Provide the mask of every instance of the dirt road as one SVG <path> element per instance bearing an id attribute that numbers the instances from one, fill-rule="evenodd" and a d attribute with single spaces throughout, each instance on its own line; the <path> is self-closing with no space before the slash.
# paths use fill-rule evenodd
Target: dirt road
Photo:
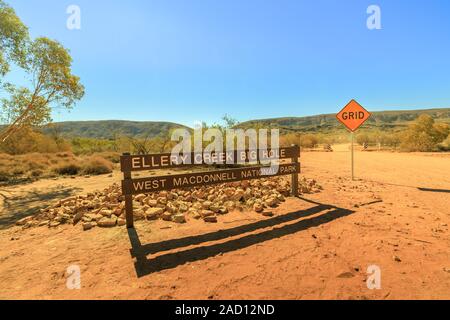
<path id="1" fill-rule="evenodd" d="M 306 177 L 316 179 L 325 188 L 322 193 L 291 199 L 275 210 L 273 218 L 264 218 L 253 212 L 234 212 L 222 217 L 216 225 L 193 220 L 182 226 L 161 221 L 136 223 L 137 234 L 123 229 L 95 229 L 86 233 L 76 227 L 66 226 L 55 229 L 39 228 L 23 231 L 11 226 L 21 212 L 48 200 L 39 196 L 53 190 L 66 190 L 70 194 L 86 191 L 86 181 L 81 178 L 42 182 L 31 185 L 7 189 L 0 218 L 0 299 L 28 298 L 40 299 L 307 299 L 450 299 L 450 169 L 450 155 L 375 153 L 356 153 L 356 167 L 357 181 L 350 181 L 349 152 L 317 153 L 302 154 L 303 173 Z M 81 271 L 81 290 L 68 290 L 66 269 L 72 265 L 79 266 Z M 374 265 L 381 271 L 381 290 L 369 290 L 366 283 L 368 267 Z M 94 186 L 118 180 L 121 176 L 116 174 L 112 177 L 90 178 L 88 185 Z M 37 201 L 26 203 L 26 198 L 13 198 L 33 190 Z M 22 200 L 22 206 L 14 206 Z"/>

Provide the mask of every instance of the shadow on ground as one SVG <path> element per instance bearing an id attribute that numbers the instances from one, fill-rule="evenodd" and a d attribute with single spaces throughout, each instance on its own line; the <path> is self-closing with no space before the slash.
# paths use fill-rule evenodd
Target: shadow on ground
<path id="1" fill-rule="evenodd" d="M 369 180 L 365 180 L 368 182 L 379 183 L 385 185 L 393 186 L 398 187 L 404 187 L 416 189 L 423 192 L 443 193 L 450 193 L 450 189 L 441 189 L 422 187 L 413 186 L 409 185 L 399 184 L 384 182 Z M 360 179 L 360 181 L 363 181 L 363 179 Z"/>
<path id="2" fill-rule="evenodd" d="M 450 190 L 446 189 L 440 189 L 424 188 L 417 188 L 421 191 L 426 192 L 445 193 L 450 193 Z"/>
<path id="3" fill-rule="evenodd" d="M 68 187 L 55 187 L 51 189 L 43 191 L 36 189 L 29 191 L 19 192 L 21 191 L 14 191 L 13 195 L 10 191 L 2 190 L 0 188 L 0 200 L 2 203 L 0 214 L 0 230 L 6 229 L 15 225 L 15 223 L 21 219 L 36 213 L 41 209 L 48 207 L 51 202 L 69 197 L 75 194 L 81 190 L 80 188 Z"/>
<path id="4" fill-rule="evenodd" d="M 354 211 L 318 203 L 306 199 L 300 198 L 306 201 L 316 204 L 314 207 L 304 210 L 293 212 L 287 214 L 245 225 L 200 235 L 142 245 L 137 232 L 135 229 L 128 229 L 129 238 L 132 246 L 131 253 L 132 257 L 136 258 L 135 266 L 136 272 L 138 277 L 142 277 L 158 271 L 174 268 L 185 263 L 203 260 L 221 254 L 245 248 L 260 243 L 292 234 L 315 227 L 352 214 Z M 169 253 L 148 259 L 148 255 L 185 247 L 193 245 L 200 245 L 207 242 L 221 240 L 240 235 L 243 237 L 216 244 L 206 245 L 173 253 Z M 273 227 L 273 229 L 254 234 L 244 235 L 246 233 L 269 227 Z M 321 215 L 307 219 L 297 221 L 296 220 L 321 213 Z M 281 226 L 281 224 L 296 221 L 297 222 Z"/>

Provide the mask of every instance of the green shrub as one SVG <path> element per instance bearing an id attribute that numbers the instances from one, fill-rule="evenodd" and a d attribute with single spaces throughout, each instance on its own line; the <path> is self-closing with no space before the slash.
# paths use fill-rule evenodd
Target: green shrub
<path id="1" fill-rule="evenodd" d="M 439 123 L 435 123 L 434 119 L 429 115 L 423 114 L 414 122 L 409 126 L 408 130 L 405 131 L 401 146 L 402 150 L 407 151 L 415 151 L 426 152 L 433 151 L 438 149 L 438 145 L 444 141 L 448 137 L 450 130 L 449 126 L 447 124 Z"/>

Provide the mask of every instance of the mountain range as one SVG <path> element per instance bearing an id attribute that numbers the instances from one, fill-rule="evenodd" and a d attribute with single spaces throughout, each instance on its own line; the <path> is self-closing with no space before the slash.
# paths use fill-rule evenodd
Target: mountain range
<path id="1" fill-rule="evenodd" d="M 175 128 L 188 128 L 180 124 L 168 122 L 142 121 L 108 120 L 103 121 L 75 121 L 54 123 L 53 125 L 43 129 L 44 132 L 48 133 L 56 128 L 61 135 L 69 138 L 78 137 L 82 137 L 102 139 L 112 139 L 119 136 L 131 136 L 139 138 L 147 137 L 151 138 L 167 132 Z M 343 126 L 338 122 L 334 114 L 326 114 L 321 115 L 302 117 L 288 117 L 245 121 L 236 126 L 239 128 L 279 128 L 281 133 L 298 132 L 318 133 L 331 132 L 338 130 L 344 130 Z M 399 130 L 404 128 L 422 114 L 429 114 L 437 121 L 445 122 L 450 124 L 450 108 L 444 108 L 442 109 L 434 109 L 391 111 L 374 112 L 371 118 L 364 124 L 364 128 L 369 129 L 392 130 Z"/>

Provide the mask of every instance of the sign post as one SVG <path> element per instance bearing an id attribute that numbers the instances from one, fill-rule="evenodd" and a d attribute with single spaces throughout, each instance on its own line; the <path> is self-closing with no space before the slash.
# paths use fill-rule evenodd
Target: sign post
<path id="1" fill-rule="evenodd" d="M 126 224 L 127 228 L 133 228 L 134 226 L 133 213 L 133 202 L 132 195 L 130 194 L 126 194 L 124 195 L 125 199 L 125 208 Z M 124 176 L 124 181 L 131 181 L 132 179 L 131 171 L 125 171 L 123 172 Z M 131 154 L 129 153 L 124 153 L 123 156 L 131 156 Z"/>
<path id="2" fill-rule="evenodd" d="M 354 169 L 354 132 L 352 132 L 351 135 L 351 168 L 352 178 L 353 182 L 355 180 Z"/>
<path id="3" fill-rule="evenodd" d="M 354 167 L 354 132 L 361 126 L 371 117 L 371 113 L 369 112 L 357 102 L 355 100 L 351 100 L 337 115 L 337 119 L 349 129 L 351 133 L 351 170 L 352 180 L 355 180 Z"/>

